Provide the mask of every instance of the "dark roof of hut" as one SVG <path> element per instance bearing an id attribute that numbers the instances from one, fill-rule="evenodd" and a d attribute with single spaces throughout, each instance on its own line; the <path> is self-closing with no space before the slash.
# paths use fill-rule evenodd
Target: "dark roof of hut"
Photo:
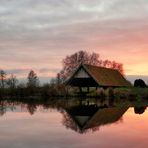
<path id="1" fill-rule="evenodd" d="M 78 71 L 80 68 L 84 68 L 85 71 L 97 82 L 99 86 L 120 86 L 118 87 L 125 86 L 131 86 L 131 85 L 124 77 L 119 71 L 114 69 L 101 67 L 95 66 L 85 64 L 80 66 L 79 66 L 67 82 L 67 84 L 69 83 L 74 76 Z"/>

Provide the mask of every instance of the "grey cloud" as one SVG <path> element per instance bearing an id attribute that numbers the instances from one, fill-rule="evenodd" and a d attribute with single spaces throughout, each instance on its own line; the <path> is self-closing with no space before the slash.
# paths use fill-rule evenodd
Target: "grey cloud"
<path id="1" fill-rule="evenodd" d="M 35 0 L 16 0 L 10 1 L 6 0 L 1 2 L 0 13 L 0 31 L 3 36 L 7 39 L 22 40 L 35 39 L 39 37 L 43 39 L 47 36 L 55 36 L 60 34 L 62 28 L 69 25 L 74 24 L 84 23 L 84 27 L 86 23 L 95 23 L 92 21 L 96 21 L 100 22 L 108 19 L 117 19 L 122 17 L 122 16 L 127 18 L 132 17 L 147 17 L 147 12 L 146 1 L 142 0 L 140 2 L 140 6 L 138 0 L 125 0 L 124 2 L 120 0 L 110 0 L 112 1 L 104 0 L 105 1 L 99 0 L 90 1 L 86 0 L 77 0 L 73 1 L 67 0 L 47 0 L 43 1 Z M 3 11 L 6 13 L 5 15 L 1 12 Z M 137 12 L 136 14 L 135 16 L 135 12 Z"/>
<path id="2" fill-rule="evenodd" d="M 147 44 L 148 40 L 147 37 L 143 38 L 148 33 L 147 29 L 148 23 L 147 16 L 148 18 L 148 5 L 147 0 L 92 0 L 94 1 L 86 0 L 14 0 L 0 0 L 0 61 L 2 65 L 14 66 L 27 65 L 34 67 L 38 67 L 39 63 L 43 65 L 43 67 L 50 66 L 49 70 L 53 68 L 54 64 L 60 63 L 62 58 L 66 55 L 80 49 L 84 49 L 100 47 L 102 51 L 106 50 L 112 46 L 114 46 L 122 44 L 126 45 L 129 41 L 129 35 L 131 39 L 130 42 L 131 44 L 138 40 L 142 40 L 142 44 Z M 40 70 L 42 72 L 48 71 L 48 68 Z"/>

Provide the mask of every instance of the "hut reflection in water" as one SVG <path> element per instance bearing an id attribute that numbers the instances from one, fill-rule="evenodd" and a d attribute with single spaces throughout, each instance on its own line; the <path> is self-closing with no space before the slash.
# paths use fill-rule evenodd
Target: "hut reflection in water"
<path id="1" fill-rule="evenodd" d="M 66 113 L 65 111 L 63 114 L 64 116 L 63 123 L 66 127 L 71 129 L 77 132 L 81 133 L 85 133 L 91 130 L 91 131 L 95 131 L 99 129 L 100 127 L 101 126 L 110 124 L 114 123 L 118 121 L 122 121 L 122 117 L 125 112 L 126 112 L 128 108 L 127 106 L 119 107 L 110 107 L 107 105 L 106 104 L 99 106 L 97 104 L 94 104 L 90 105 L 81 105 L 65 108 Z"/>

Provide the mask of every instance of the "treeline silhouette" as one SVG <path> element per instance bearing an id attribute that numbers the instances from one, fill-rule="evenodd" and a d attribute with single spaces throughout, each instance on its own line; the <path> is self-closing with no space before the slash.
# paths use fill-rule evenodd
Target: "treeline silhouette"
<path id="1" fill-rule="evenodd" d="M 12 74 L 9 77 L 7 74 L 4 70 L 0 70 L 0 99 L 17 98 L 26 98 L 24 99 L 33 98 L 38 99 L 53 97 L 59 98 L 60 97 L 80 97 L 78 96 L 82 97 L 90 97 L 105 98 L 109 97 L 110 99 L 113 98 L 127 98 L 132 100 L 136 100 L 140 98 L 146 98 L 147 101 L 148 99 L 147 86 L 145 82 L 141 79 L 139 79 L 135 80 L 134 87 L 138 87 L 143 89 L 137 89 L 131 88 L 131 91 L 129 91 L 125 92 L 124 89 L 114 90 L 110 91 L 110 89 L 106 92 L 107 91 L 101 89 L 93 91 L 86 95 L 82 96 L 83 94 L 78 94 L 78 89 L 67 86 L 64 85 L 63 82 L 59 76 L 58 74 L 56 78 L 55 78 L 50 81 L 50 83 L 46 83 L 40 86 L 40 82 L 38 77 L 36 73 L 32 70 L 29 72 L 27 78 L 26 76 L 27 81 L 25 82 L 19 82 L 19 81 L 16 76 Z M 147 88 L 145 89 L 142 88 Z"/>
<path id="2" fill-rule="evenodd" d="M 19 82 L 19 81 L 16 77 L 16 76 L 12 74 L 8 77 L 7 73 L 3 70 L 0 70 L 0 98 L 10 98 L 16 97 L 14 98 L 30 97 L 42 97 L 59 96 L 66 96 L 68 91 L 67 92 L 67 87 L 63 85 L 59 82 L 58 78 L 53 79 L 48 83 L 41 85 L 38 77 L 36 73 L 32 70 L 28 73 L 27 80 L 27 82 Z"/>

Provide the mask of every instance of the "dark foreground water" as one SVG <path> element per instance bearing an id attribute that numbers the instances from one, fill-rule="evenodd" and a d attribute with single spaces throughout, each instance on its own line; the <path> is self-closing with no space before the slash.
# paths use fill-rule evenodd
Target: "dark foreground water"
<path id="1" fill-rule="evenodd" d="M 0 101 L 0 148 L 144 148 L 148 147 L 148 111 L 145 106 L 135 107 L 128 107 L 123 104 L 118 105 L 114 104 L 109 104 L 108 102 L 90 101 L 78 101 L 73 100 L 69 101 L 50 101 L 42 103 L 29 102 L 7 101 Z"/>

